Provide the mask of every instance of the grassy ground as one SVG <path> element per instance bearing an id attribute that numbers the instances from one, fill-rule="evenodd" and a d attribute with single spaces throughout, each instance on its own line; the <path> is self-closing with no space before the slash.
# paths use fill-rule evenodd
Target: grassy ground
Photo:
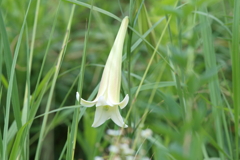
<path id="1" fill-rule="evenodd" d="M 99 160 L 103 159 L 142 160 L 148 159 L 161 160 L 239 160 L 239 118 L 240 96 L 240 53 L 239 49 L 240 5 L 240 0 L 201 0 L 189 1 L 165 0 L 161 1 L 151 0 L 146 1 L 142 0 L 115 0 L 111 1 L 91 0 L 34 0 L 22 1 L 0 0 L 0 148 L 0 160 L 38 160 L 69 159 Z M 89 108 L 82 107 L 76 100 L 75 94 L 78 90 L 84 99 L 92 100 L 96 95 L 104 65 L 122 20 L 125 16 L 129 16 L 130 21 L 124 47 L 123 57 L 121 99 L 127 94 L 131 97 L 127 107 L 120 111 L 129 127 L 125 129 L 121 129 L 110 120 L 97 128 L 91 128 L 94 117 L 95 107 Z"/>

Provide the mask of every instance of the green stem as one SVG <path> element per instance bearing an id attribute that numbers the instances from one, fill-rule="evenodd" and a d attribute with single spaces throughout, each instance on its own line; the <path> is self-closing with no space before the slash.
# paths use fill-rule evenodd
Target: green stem
<path id="1" fill-rule="evenodd" d="M 240 15 L 240 0 L 235 0 L 234 2 L 234 6 L 232 32 L 233 33 L 232 40 L 232 77 L 233 83 L 232 81 L 233 95 L 234 110 L 235 126 L 235 135 L 236 155 L 235 159 L 238 159 L 239 157 L 239 117 L 240 95 L 240 85 L 239 81 L 240 77 L 240 60 L 239 45 L 240 37 L 239 33 Z"/>

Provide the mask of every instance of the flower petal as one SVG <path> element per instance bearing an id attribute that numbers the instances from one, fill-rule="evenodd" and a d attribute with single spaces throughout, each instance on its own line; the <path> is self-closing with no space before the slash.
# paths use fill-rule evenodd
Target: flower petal
<path id="1" fill-rule="evenodd" d="M 101 125 L 107 120 L 111 117 L 110 116 L 108 112 L 106 112 L 102 106 L 98 107 L 97 106 L 95 113 L 94 121 L 92 125 L 92 127 L 97 127 Z"/>
<path id="2" fill-rule="evenodd" d="M 102 75 L 99 87 L 97 96 L 96 97 L 97 100 L 100 96 L 104 95 L 104 94 L 106 91 L 108 84 L 109 76 L 110 68 L 105 65 Z"/>
<path id="3" fill-rule="evenodd" d="M 76 92 L 76 98 L 78 102 L 79 100 L 79 96 L 80 96 L 78 92 Z"/>
<path id="4" fill-rule="evenodd" d="M 129 98 L 128 93 L 123 100 L 119 103 L 114 103 L 112 104 L 118 106 L 122 109 L 125 108 L 129 101 Z"/>
<path id="5" fill-rule="evenodd" d="M 82 106 L 87 107 L 91 107 L 95 105 L 97 101 L 96 100 L 92 101 L 87 101 L 81 98 L 81 102 L 80 102 Z M 80 96 L 78 92 L 76 92 L 76 98 L 78 102 L 79 100 L 79 98 Z"/>
<path id="6" fill-rule="evenodd" d="M 122 116 L 120 114 L 118 107 L 116 106 L 117 107 L 112 107 L 111 110 L 111 118 L 115 124 L 116 124 L 120 127 L 128 128 L 126 127 L 128 127 L 124 122 Z"/>
<path id="7" fill-rule="evenodd" d="M 81 98 L 81 105 L 85 107 L 91 107 L 95 105 L 97 101 L 96 100 L 94 101 L 87 101 Z"/>
<path id="8" fill-rule="evenodd" d="M 127 31 L 129 19 L 126 16 L 122 21 L 120 28 L 118 32 L 115 40 L 111 50 L 105 66 L 109 71 L 108 82 L 108 86 L 107 90 L 108 98 L 114 103 L 119 103 L 120 94 L 121 76 L 122 55 L 123 46 L 125 37 Z"/>

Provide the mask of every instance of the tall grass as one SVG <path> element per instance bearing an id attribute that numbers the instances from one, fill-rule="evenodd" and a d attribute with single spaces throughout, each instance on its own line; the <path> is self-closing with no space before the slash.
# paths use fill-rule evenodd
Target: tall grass
<path id="1" fill-rule="evenodd" d="M 151 0 L 109 1 L 91 0 L 87 1 L 67 0 L 10 1 L 0 0 L 0 118 L 0 160 L 8 160 L 73 159 L 127 159 L 141 160 L 146 159 L 165 160 L 210 160 L 214 159 L 227 160 L 234 160 L 239 159 L 239 126 L 240 86 L 239 82 L 240 74 L 239 30 L 240 22 L 240 4 L 239 0 L 227 1 L 216 0 L 204 1 L 157 1 Z M 123 109 L 121 113 L 129 127 L 125 129 L 117 127 L 112 121 L 108 121 L 98 128 L 91 128 L 95 112 L 95 107 L 86 109 L 76 101 L 76 92 L 80 92 L 80 97 L 91 100 L 96 96 L 103 68 L 107 58 L 121 21 L 127 15 L 130 21 L 124 47 L 123 58 L 121 93 L 121 99 L 129 93 L 130 100 L 127 107 Z"/>

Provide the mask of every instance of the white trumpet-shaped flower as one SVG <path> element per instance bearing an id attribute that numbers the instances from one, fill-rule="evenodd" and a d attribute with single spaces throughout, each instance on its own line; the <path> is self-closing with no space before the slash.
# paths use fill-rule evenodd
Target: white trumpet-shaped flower
<path id="1" fill-rule="evenodd" d="M 92 127 L 97 127 L 103 124 L 106 120 L 111 119 L 119 126 L 122 127 L 127 127 L 127 126 L 124 122 L 122 117 L 120 114 L 118 106 L 122 109 L 126 106 L 129 100 L 129 96 L 127 94 L 124 99 L 120 102 L 120 95 L 121 75 L 122 53 L 125 36 L 127 31 L 129 19 L 126 16 L 122 21 L 121 25 L 106 63 L 102 76 L 97 96 L 96 97 L 93 101 L 87 101 L 83 99 L 81 99 L 81 105 L 85 106 L 86 107 L 91 107 L 95 105 L 96 105 L 96 110 L 94 120 Z M 79 101 L 79 93 L 77 92 L 76 96 L 78 101 Z"/>

